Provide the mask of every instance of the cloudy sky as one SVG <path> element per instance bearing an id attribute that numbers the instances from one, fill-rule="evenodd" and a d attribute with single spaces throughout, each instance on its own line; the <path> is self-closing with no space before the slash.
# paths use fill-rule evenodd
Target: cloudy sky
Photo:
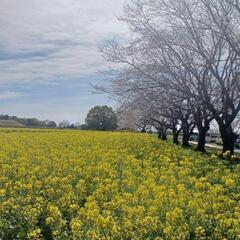
<path id="1" fill-rule="evenodd" d="M 1 103 L 0 113 L 5 114 L 30 117 L 36 117 L 43 120 L 48 119 L 59 121 L 64 119 L 73 122 L 83 122 L 88 109 L 97 104 L 113 104 L 106 96 L 93 94 L 90 84 L 104 77 L 98 72 L 106 66 L 97 48 L 109 38 L 127 38 L 127 27 L 115 19 L 120 15 L 124 0 L 4 0 L 0 0 L 0 99 Z"/>

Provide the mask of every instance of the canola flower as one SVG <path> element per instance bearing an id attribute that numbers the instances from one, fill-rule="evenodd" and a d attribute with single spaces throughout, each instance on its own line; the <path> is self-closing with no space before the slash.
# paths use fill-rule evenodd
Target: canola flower
<path id="1" fill-rule="evenodd" d="M 34 239 L 38 240 L 51 239 L 58 240 L 99 239 L 105 240 L 146 239 L 150 240 L 219 239 L 227 239 L 231 240 L 240 239 L 240 165 L 234 165 L 228 166 L 217 158 L 203 155 L 160 141 L 153 136 L 133 133 L 108 133 L 72 131 L 26 130 L 0 130 L 0 239 Z"/>

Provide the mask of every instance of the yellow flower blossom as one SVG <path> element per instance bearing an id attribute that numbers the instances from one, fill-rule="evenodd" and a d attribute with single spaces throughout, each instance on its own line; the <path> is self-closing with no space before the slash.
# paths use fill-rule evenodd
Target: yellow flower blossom
<path id="1" fill-rule="evenodd" d="M 225 181 L 225 184 L 227 187 L 231 187 L 235 186 L 235 181 L 232 179 L 228 179 Z"/>
<path id="2" fill-rule="evenodd" d="M 169 143 L 160 141 L 154 136 L 142 134 L 110 132 L 70 131 L 22 129 L 10 130 L 0 129 L 0 142 L 1 146 L 0 159 L 0 238 L 25 239 L 41 240 L 46 238 L 75 240 L 82 239 L 90 240 L 123 239 L 152 239 L 161 240 L 166 239 L 179 240 L 192 238 L 197 239 L 240 239 L 240 191 L 239 180 L 240 166 L 232 164 L 230 167 L 213 156 L 203 155 L 190 150 L 185 150 Z"/>
<path id="3" fill-rule="evenodd" d="M 28 239 L 33 239 L 34 240 L 41 239 L 41 229 L 37 228 L 38 229 L 35 229 L 31 231 L 27 234 Z"/>
<path id="4" fill-rule="evenodd" d="M 0 189 L 0 197 L 2 197 L 6 194 L 6 190 L 4 189 Z"/>

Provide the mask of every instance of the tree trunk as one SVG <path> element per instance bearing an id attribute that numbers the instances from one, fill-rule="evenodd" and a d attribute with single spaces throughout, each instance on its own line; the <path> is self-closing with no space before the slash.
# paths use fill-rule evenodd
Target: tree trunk
<path id="1" fill-rule="evenodd" d="M 183 135 L 182 146 L 185 147 L 190 147 L 189 141 L 190 137 L 189 128 L 187 127 L 183 127 Z"/>
<path id="2" fill-rule="evenodd" d="M 167 139 L 167 130 L 165 129 L 163 129 L 162 134 L 162 140 L 166 141 Z"/>
<path id="3" fill-rule="evenodd" d="M 161 127 L 159 128 L 158 129 L 158 138 L 165 141 L 166 139 L 167 141 L 167 130 L 165 128 Z"/>
<path id="4" fill-rule="evenodd" d="M 223 143 L 223 152 L 230 151 L 233 156 L 234 152 L 235 142 L 238 136 L 234 132 L 231 125 L 227 127 L 224 126 L 224 125 L 220 125 L 219 128 L 221 136 Z"/>
<path id="5" fill-rule="evenodd" d="M 158 138 L 161 139 L 162 139 L 162 132 L 160 128 L 158 130 Z"/>
<path id="6" fill-rule="evenodd" d="M 179 145 L 179 143 L 178 139 L 180 131 L 176 130 L 172 130 L 173 136 L 173 142 L 174 144 Z"/>
<path id="7" fill-rule="evenodd" d="M 200 126 L 202 127 L 198 127 L 199 134 L 198 139 L 198 144 L 196 150 L 201 152 L 205 152 L 206 151 L 205 149 L 206 139 L 206 135 L 210 128 L 210 126 L 208 125 L 204 127 Z"/>
<path id="8" fill-rule="evenodd" d="M 141 133 L 146 133 L 146 127 L 144 125 L 141 129 Z"/>

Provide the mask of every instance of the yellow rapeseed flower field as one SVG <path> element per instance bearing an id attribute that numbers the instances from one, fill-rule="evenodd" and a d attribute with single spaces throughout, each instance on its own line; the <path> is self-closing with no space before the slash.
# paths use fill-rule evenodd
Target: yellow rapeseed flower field
<path id="1" fill-rule="evenodd" d="M 127 133 L 110 133 L 67 131 L 13 130 L 0 130 L 0 239 L 40 239 L 55 240 L 66 239 L 75 240 L 80 239 L 89 240 L 100 239 L 104 240 L 157 239 L 181 240 L 188 239 L 240 239 L 240 165 L 228 165 L 214 157 L 206 156 L 174 146 L 166 142 L 162 142 L 150 135 Z"/>

